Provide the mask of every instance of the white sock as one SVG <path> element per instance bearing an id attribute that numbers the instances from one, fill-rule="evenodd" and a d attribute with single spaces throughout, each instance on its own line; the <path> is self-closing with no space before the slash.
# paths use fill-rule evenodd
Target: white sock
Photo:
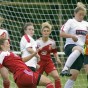
<path id="1" fill-rule="evenodd" d="M 68 70 L 68 67 L 69 69 L 72 65 L 80 55 L 81 54 L 79 50 L 74 50 L 69 56 L 67 59 L 67 60 L 64 67 L 62 71 L 67 70 Z"/>
<path id="2" fill-rule="evenodd" d="M 76 81 L 69 79 L 68 80 L 65 84 L 64 88 L 73 88 L 74 82 Z"/>

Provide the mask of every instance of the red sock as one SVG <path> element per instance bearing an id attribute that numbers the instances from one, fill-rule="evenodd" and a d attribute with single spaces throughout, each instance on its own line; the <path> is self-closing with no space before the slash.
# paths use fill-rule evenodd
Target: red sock
<path id="1" fill-rule="evenodd" d="M 47 88 L 54 88 L 54 85 L 52 83 L 48 83 L 46 87 Z"/>
<path id="2" fill-rule="evenodd" d="M 3 81 L 3 87 L 6 88 L 10 88 L 10 82 L 8 81 Z"/>
<path id="3" fill-rule="evenodd" d="M 62 88 L 61 85 L 60 79 L 56 80 L 55 81 L 55 88 Z"/>

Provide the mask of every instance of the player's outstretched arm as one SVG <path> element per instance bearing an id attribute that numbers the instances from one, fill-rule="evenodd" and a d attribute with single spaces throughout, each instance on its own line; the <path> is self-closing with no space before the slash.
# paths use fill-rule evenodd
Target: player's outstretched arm
<path id="1" fill-rule="evenodd" d="M 30 60 L 32 58 L 37 55 L 37 54 L 40 50 L 41 49 L 37 49 L 37 51 L 32 53 L 32 54 L 26 57 L 22 58 L 23 61 L 26 62 Z"/>
<path id="2" fill-rule="evenodd" d="M 37 54 L 37 51 L 33 53 L 26 57 L 22 58 L 23 61 L 26 62 L 30 60 L 32 58 Z"/>

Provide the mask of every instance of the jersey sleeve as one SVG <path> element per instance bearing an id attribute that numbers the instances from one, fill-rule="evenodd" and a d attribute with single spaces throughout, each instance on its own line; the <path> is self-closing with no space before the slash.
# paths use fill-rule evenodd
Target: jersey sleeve
<path id="1" fill-rule="evenodd" d="M 70 31 L 71 24 L 71 20 L 68 20 L 61 28 L 60 33 L 62 31 L 66 33 L 68 33 L 69 29 Z"/>
<path id="2" fill-rule="evenodd" d="M 5 57 L 3 53 L 0 53 L 0 64 L 2 64 Z"/>
<path id="3" fill-rule="evenodd" d="M 0 68 L 4 66 L 2 65 L 5 58 L 5 57 L 10 55 L 11 54 L 7 51 L 5 52 L 1 52 L 0 55 Z"/>
<path id="4" fill-rule="evenodd" d="M 4 67 L 3 66 L 2 64 L 5 57 L 3 53 L 0 53 L 0 68 Z"/>
<path id="5" fill-rule="evenodd" d="M 21 53 L 25 48 L 26 42 L 23 36 L 20 41 L 20 47 Z"/>
<path id="6" fill-rule="evenodd" d="M 55 41 L 53 41 L 52 46 L 52 53 L 57 53 L 57 50 Z"/>

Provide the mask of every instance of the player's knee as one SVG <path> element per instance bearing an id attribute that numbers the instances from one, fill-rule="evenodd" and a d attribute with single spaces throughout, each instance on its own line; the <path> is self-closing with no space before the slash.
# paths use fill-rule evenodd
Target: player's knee
<path id="1" fill-rule="evenodd" d="M 84 65 L 86 73 L 88 74 L 88 64 L 87 64 L 85 65 Z"/>
<path id="2" fill-rule="evenodd" d="M 72 50 L 72 51 L 77 50 L 81 53 L 82 53 L 82 48 L 78 46 L 75 46 Z"/>
<path id="3" fill-rule="evenodd" d="M 55 79 L 53 80 L 58 80 L 60 78 L 58 77 L 60 76 L 56 75 L 52 77 Z"/>
<path id="4" fill-rule="evenodd" d="M 50 79 L 43 75 L 42 74 L 39 82 L 39 85 L 41 85 L 45 86 L 50 83 L 52 83 Z"/>
<path id="5" fill-rule="evenodd" d="M 77 78 L 79 74 L 79 71 L 77 70 L 71 70 L 72 77 L 71 75 L 70 79 L 76 81 Z"/>
<path id="6" fill-rule="evenodd" d="M 45 85 L 50 84 L 48 83 L 52 83 L 50 79 L 47 79 L 45 83 Z"/>
<path id="7" fill-rule="evenodd" d="M 8 81 L 9 79 L 8 75 L 6 76 L 2 76 L 2 79 Z"/>

